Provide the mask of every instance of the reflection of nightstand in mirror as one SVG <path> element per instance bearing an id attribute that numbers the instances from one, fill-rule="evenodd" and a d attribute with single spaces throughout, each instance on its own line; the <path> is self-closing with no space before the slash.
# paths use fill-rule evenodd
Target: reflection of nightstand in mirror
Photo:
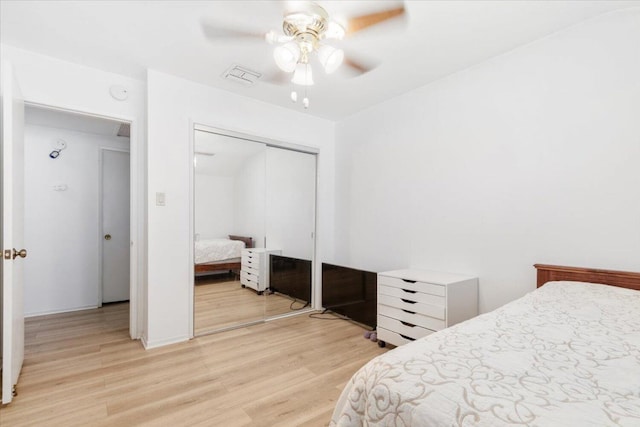
<path id="1" fill-rule="evenodd" d="M 240 281 L 242 286 L 251 288 L 262 294 L 269 286 L 269 254 L 280 254 L 281 250 L 262 248 L 251 248 L 242 251 L 241 266 Z"/>

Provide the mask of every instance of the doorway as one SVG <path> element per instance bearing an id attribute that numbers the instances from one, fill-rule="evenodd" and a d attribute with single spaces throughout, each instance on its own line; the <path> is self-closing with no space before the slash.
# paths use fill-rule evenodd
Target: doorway
<path id="1" fill-rule="evenodd" d="M 130 174 L 129 159 L 130 131 L 128 123 L 35 106 L 27 106 L 25 112 L 25 244 L 29 249 L 29 256 L 25 261 L 24 294 L 25 317 L 97 308 L 104 302 L 129 300 L 130 291 L 129 252 L 130 207 L 129 202 Z M 110 289 L 113 283 L 119 285 L 117 289 Z M 112 226 L 114 230 L 104 231 Z M 105 240 L 107 234 L 113 237 Z"/>
<path id="2" fill-rule="evenodd" d="M 100 147 L 100 206 L 101 246 L 101 261 L 100 270 L 101 284 L 100 289 L 101 293 L 100 304 L 118 302 L 129 301 L 130 295 L 130 285 L 129 281 L 130 273 L 129 263 L 130 257 L 130 220 L 129 216 L 130 206 L 130 158 L 128 150 Z"/>

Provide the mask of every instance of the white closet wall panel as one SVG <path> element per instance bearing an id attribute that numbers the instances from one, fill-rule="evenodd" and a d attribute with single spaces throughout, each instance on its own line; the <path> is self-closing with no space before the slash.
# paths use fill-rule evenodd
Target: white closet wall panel
<path id="1" fill-rule="evenodd" d="M 198 174 L 196 172 L 194 181 L 196 198 L 195 199 L 195 231 L 200 239 L 223 238 L 227 238 L 229 234 L 234 233 L 234 210 L 233 208 L 235 199 L 234 190 L 234 181 L 233 177 L 223 177 Z"/>
<path id="2" fill-rule="evenodd" d="M 239 173 L 236 176 L 234 198 L 234 204 L 235 208 L 234 212 L 235 218 L 233 233 L 254 238 L 254 247 L 264 247 L 265 225 L 264 211 L 265 207 L 265 155 L 264 151 L 254 155 L 247 159 Z M 257 145 L 259 143 L 250 142 Z"/>
<path id="3" fill-rule="evenodd" d="M 282 250 L 282 255 L 300 259 L 311 260 L 313 255 L 313 237 L 315 220 L 316 176 L 316 155 L 277 148 L 267 147 L 266 186 L 266 225 L 267 247 Z"/>

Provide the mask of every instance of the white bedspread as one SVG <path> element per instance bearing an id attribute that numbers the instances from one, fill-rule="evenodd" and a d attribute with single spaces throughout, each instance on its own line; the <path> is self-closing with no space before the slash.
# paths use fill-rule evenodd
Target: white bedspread
<path id="1" fill-rule="evenodd" d="M 198 264 L 224 260 L 234 258 L 238 258 L 241 256 L 241 252 L 245 247 L 244 241 L 225 239 L 208 239 L 206 240 L 199 240 L 195 242 L 195 263 Z"/>
<path id="2" fill-rule="evenodd" d="M 496 310 L 398 348 L 373 359 L 353 376 L 340 397 L 331 422 L 332 426 L 542 426 L 640 426 L 640 291 L 576 282 L 550 282 L 533 292 Z"/>

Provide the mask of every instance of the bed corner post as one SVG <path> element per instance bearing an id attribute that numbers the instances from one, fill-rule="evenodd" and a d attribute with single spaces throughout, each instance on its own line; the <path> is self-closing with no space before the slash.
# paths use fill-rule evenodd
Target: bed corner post
<path id="1" fill-rule="evenodd" d="M 547 282 L 550 281 L 550 274 L 549 270 L 545 269 L 545 265 L 539 264 L 534 264 L 535 269 L 536 267 L 537 273 L 537 288 L 541 287 L 543 285 Z"/>

